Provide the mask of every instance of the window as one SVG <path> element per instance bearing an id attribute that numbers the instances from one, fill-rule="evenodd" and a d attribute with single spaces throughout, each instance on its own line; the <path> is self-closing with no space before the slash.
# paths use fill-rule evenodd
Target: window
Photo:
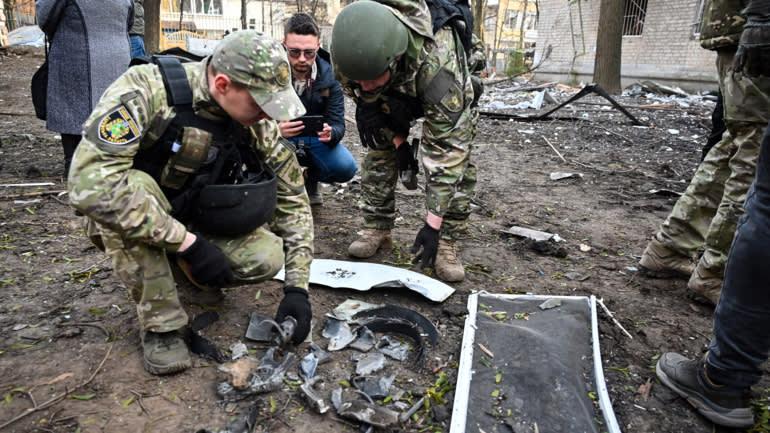
<path id="1" fill-rule="evenodd" d="M 177 14 L 180 10 L 180 4 L 184 1 L 184 14 L 197 14 L 218 15 L 222 15 L 222 0 L 174 0 L 170 6 L 171 12 L 176 12 Z"/>
<path id="2" fill-rule="evenodd" d="M 249 29 L 254 30 L 256 29 L 256 19 L 254 18 L 250 18 L 249 21 Z"/>
<path id="3" fill-rule="evenodd" d="M 537 20 L 537 14 L 532 12 L 528 12 L 526 15 L 526 20 L 525 29 L 528 30 L 533 30 L 536 28 Z"/>
<path id="4" fill-rule="evenodd" d="M 638 36 L 642 35 L 646 15 L 647 5 L 647 0 L 625 0 L 623 22 L 623 36 Z"/>
<path id="5" fill-rule="evenodd" d="M 222 15 L 222 0 L 195 0 L 196 6 L 195 12 L 201 14 L 216 15 Z"/>
<path id="6" fill-rule="evenodd" d="M 692 36 L 696 39 L 700 37 L 702 20 L 704 15 L 705 8 L 706 2 L 705 0 L 698 0 L 696 7 L 695 13 L 695 17 L 694 21 L 692 25 Z"/>
<path id="7" fill-rule="evenodd" d="M 516 28 L 519 16 L 519 11 L 512 11 L 508 10 L 510 11 L 506 11 L 506 15 L 504 25 L 504 27 L 512 28 Z"/>

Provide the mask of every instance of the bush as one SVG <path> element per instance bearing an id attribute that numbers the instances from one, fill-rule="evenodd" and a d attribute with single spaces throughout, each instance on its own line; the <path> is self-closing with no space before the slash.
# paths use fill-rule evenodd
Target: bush
<path id="1" fill-rule="evenodd" d="M 524 73 L 528 69 L 525 63 L 524 53 L 521 51 L 512 51 L 508 54 L 506 64 L 505 73 L 508 77 Z"/>

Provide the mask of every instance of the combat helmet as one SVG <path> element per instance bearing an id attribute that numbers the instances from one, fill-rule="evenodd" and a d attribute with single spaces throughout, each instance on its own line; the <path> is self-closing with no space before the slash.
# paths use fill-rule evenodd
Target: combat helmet
<path id="1" fill-rule="evenodd" d="M 405 25 L 385 6 L 377 2 L 366 0 L 359 0 L 343 8 L 336 19 L 333 27 L 331 47 L 332 61 L 336 72 L 350 80 L 372 80 L 382 75 L 395 60 L 406 51 L 408 43 L 408 31 Z"/>

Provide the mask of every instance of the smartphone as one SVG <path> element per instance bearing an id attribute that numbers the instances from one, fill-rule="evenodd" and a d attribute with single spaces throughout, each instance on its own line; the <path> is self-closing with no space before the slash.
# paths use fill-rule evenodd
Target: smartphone
<path id="1" fill-rule="evenodd" d="M 302 121 L 305 127 L 300 134 L 302 136 L 317 136 L 319 132 L 323 131 L 324 117 L 320 115 L 307 115 L 301 117 L 297 119 Z"/>

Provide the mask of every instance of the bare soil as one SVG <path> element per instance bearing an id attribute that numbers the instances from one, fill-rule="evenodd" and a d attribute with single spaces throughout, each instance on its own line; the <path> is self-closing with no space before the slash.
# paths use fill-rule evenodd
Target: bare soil
<path id="1" fill-rule="evenodd" d="M 351 296 L 369 302 L 398 304 L 417 310 L 438 324 L 442 342 L 428 353 L 428 370 L 420 371 L 392 362 L 388 371 L 397 374 L 397 385 L 418 394 L 435 382 L 439 369 L 455 380 L 467 295 L 473 291 L 597 296 L 603 300 L 634 338 L 628 338 L 600 312 L 601 347 L 607 380 L 616 414 L 624 432 L 712 432 L 715 427 L 688 408 L 685 402 L 657 382 L 653 367 L 662 351 L 678 351 L 694 357 L 704 352 L 710 337 L 713 310 L 688 299 L 684 280 L 649 280 L 633 271 L 645 244 L 672 207 L 675 197 L 650 193 L 658 188 L 683 192 L 700 158 L 700 150 L 710 127 L 711 104 L 671 110 L 633 110 L 650 128 L 634 128 L 620 112 L 590 105 L 575 105 L 576 112 L 562 111 L 563 115 L 587 116 L 586 120 L 524 123 L 482 118 L 473 155 L 479 170 L 475 212 L 471 215 L 469 233 L 461 244 L 468 279 L 455 286 L 458 292 L 442 304 L 433 304 L 407 291 L 373 291 L 365 293 L 314 287 L 311 300 L 318 320 L 312 337 L 320 342 L 321 315 Z M 0 396 L 0 424 L 86 381 L 105 360 L 92 381 L 63 399 L 4 428 L 10 432 L 193 432 L 205 427 L 215 431 L 253 406 L 255 399 L 231 405 L 219 402 L 214 386 L 222 378 L 215 363 L 197 358 L 193 369 L 171 377 L 155 377 L 143 371 L 135 308 L 104 255 L 88 242 L 66 196 L 56 193 L 65 189 L 60 139 L 33 116 L 28 80 L 44 58 L 39 50 L 0 51 L 0 184 L 52 181 L 55 185 L 37 188 L 0 187 Z M 361 213 L 355 205 L 361 189 L 354 181 L 345 187 L 325 186 L 325 205 L 315 211 L 316 257 L 347 260 L 346 249 L 362 225 Z M 203 332 L 223 350 L 242 338 L 250 311 L 272 314 L 280 297 L 278 281 L 227 290 L 226 300 L 217 308 L 222 318 Z M 274 432 L 307 431 L 322 432 L 357 431 L 356 425 L 313 413 L 290 387 L 260 399 L 259 429 Z M 424 212 L 422 195 L 399 188 L 394 249 L 380 252 L 372 261 L 403 264 Z M 557 233 L 566 240 L 559 255 L 500 233 L 513 224 Z M 341 352 L 333 365 L 319 367 L 331 386 L 352 372 L 351 352 Z M 438 413 L 405 425 L 406 431 L 448 431 L 448 421 Z M 359 159 L 364 154 L 351 124 L 345 141 Z M 550 172 L 580 172 L 583 177 L 551 181 Z M 640 104 L 645 100 L 621 98 L 623 103 Z M 564 161 L 548 145 L 547 140 L 563 155 Z M 198 306 L 190 306 L 190 314 L 204 310 Z M 642 391 L 649 381 L 652 392 Z"/>

